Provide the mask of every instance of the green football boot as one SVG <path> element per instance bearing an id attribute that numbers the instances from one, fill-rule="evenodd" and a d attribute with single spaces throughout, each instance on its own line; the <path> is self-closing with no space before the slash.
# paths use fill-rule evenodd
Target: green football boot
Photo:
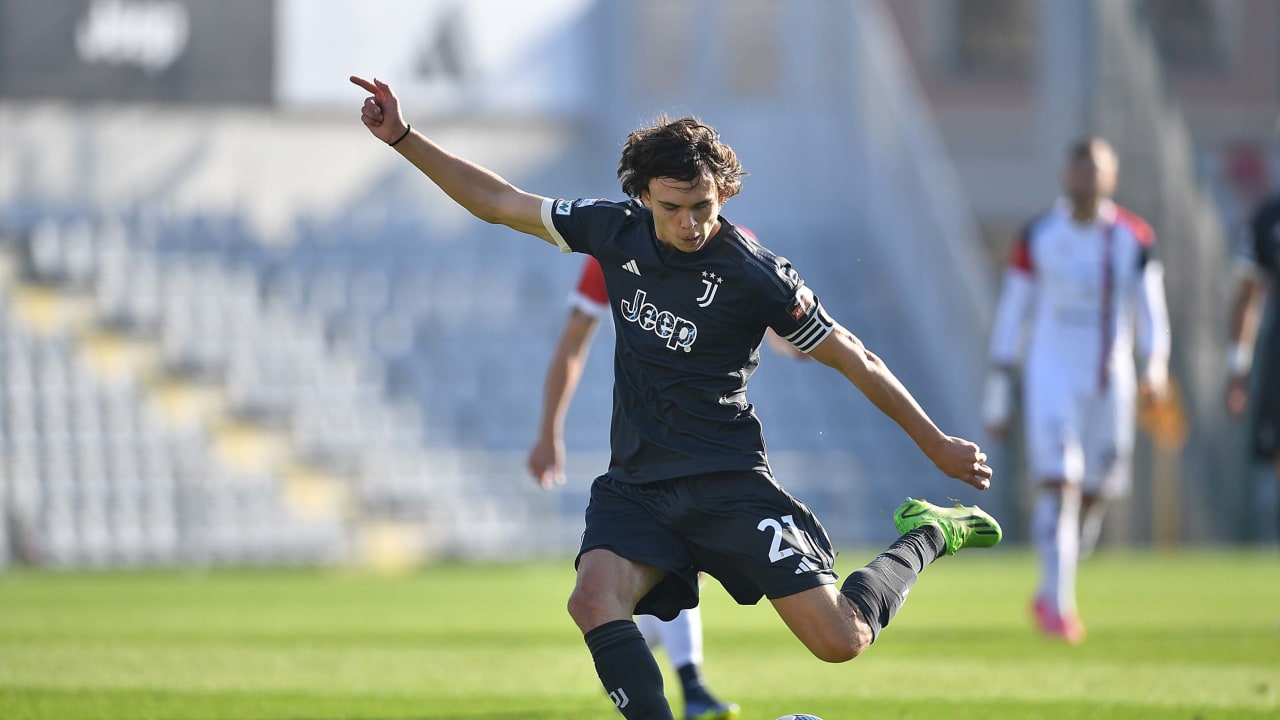
<path id="1" fill-rule="evenodd" d="M 1002 537 L 1001 527 L 995 519 L 977 506 L 962 506 L 958 502 L 954 508 L 941 507 L 922 500 L 909 498 L 894 512 L 894 522 L 898 531 L 904 534 L 911 530 L 927 525 L 937 526 L 945 537 L 946 555 L 953 555 L 962 548 L 987 548 L 998 544 Z"/>

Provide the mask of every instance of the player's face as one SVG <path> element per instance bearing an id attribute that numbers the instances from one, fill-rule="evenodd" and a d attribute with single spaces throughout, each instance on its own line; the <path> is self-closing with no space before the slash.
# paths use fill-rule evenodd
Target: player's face
<path id="1" fill-rule="evenodd" d="M 1117 177 L 1117 162 L 1113 153 L 1107 148 L 1095 145 L 1089 152 L 1071 160 L 1066 170 L 1064 182 L 1068 196 L 1077 203 L 1095 203 L 1102 198 L 1109 197 L 1114 193 Z"/>
<path id="2" fill-rule="evenodd" d="M 640 199 L 652 210 L 657 238 L 662 243 L 681 252 L 691 253 L 701 249 L 720 230 L 718 217 L 721 204 L 714 183 L 709 176 L 704 175 L 697 183 L 682 182 L 667 178 L 653 178 Z"/>

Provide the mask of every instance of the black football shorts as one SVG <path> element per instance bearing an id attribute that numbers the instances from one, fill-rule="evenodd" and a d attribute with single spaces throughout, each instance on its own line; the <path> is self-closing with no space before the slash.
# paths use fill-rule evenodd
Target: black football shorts
<path id="1" fill-rule="evenodd" d="M 810 509 L 787 492 L 767 473 L 750 471 L 717 473 L 644 484 L 621 483 L 604 474 L 593 482 L 579 557 L 591 549 L 607 549 L 624 558 L 669 571 L 668 575 L 640 601 L 634 612 L 671 620 L 683 609 L 695 607 L 699 598 L 698 571 L 714 576 L 739 604 L 756 604 L 762 596 L 775 599 L 837 581 L 830 538 Z"/>

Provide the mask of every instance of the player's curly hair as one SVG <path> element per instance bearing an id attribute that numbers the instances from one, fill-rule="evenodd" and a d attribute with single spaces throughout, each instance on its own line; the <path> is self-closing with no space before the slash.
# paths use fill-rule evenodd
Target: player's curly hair
<path id="1" fill-rule="evenodd" d="M 711 176 L 722 202 L 734 196 L 741 190 L 741 178 L 746 174 L 732 148 L 720 141 L 719 132 L 692 116 L 671 121 L 665 114 L 658 117 L 653 125 L 635 130 L 629 134 L 623 148 L 617 172 L 623 190 L 628 197 L 637 198 L 648 189 L 650 181 L 655 178 L 670 178 L 676 181 L 694 183 L 705 175 Z"/>

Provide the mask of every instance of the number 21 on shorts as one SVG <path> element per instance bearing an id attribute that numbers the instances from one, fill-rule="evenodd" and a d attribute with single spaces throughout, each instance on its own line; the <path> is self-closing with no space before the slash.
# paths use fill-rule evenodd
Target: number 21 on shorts
<path id="1" fill-rule="evenodd" d="M 773 518 L 765 518 L 758 524 L 757 529 L 763 532 L 773 531 L 769 554 L 770 562 L 776 562 L 791 556 L 798 550 L 803 554 L 811 554 L 806 535 L 797 528 L 792 515 L 783 515 L 780 521 Z M 795 547 L 782 547 L 784 539 L 789 540 L 789 544 Z M 783 526 L 784 524 L 791 530 L 789 534 Z"/>

